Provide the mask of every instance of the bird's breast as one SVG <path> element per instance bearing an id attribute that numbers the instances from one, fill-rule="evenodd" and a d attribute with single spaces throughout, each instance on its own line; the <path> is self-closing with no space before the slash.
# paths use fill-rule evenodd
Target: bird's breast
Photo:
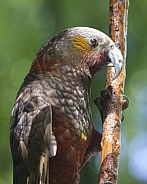
<path id="1" fill-rule="evenodd" d="M 65 183 L 63 184 L 74 183 L 79 177 L 79 173 L 85 153 L 86 155 L 86 150 L 89 144 L 90 138 L 91 140 L 92 128 L 91 122 L 88 117 L 89 116 L 90 117 L 86 111 L 85 111 L 82 116 L 81 112 L 77 112 L 75 111 L 79 111 L 72 107 L 72 112 L 70 108 L 58 108 L 53 108 L 53 131 L 56 138 L 57 144 L 57 153 L 55 157 L 51 157 L 50 160 L 50 180 L 56 182 L 54 181 L 58 181 L 57 183 L 60 184 Z M 87 119 L 85 119 L 86 117 L 87 115 Z"/>

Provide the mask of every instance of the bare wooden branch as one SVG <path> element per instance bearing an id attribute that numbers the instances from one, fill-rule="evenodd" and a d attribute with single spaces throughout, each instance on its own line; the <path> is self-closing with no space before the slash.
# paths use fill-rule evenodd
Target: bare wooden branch
<path id="1" fill-rule="evenodd" d="M 125 82 L 126 72 L 125 68 L 126 64 L 127 38 L 126 40 L 127 34 L 127 24 L 128 14 L 129 0 L 110 0 L 110 21 L 109 25 L 110 35 L 111 39 L 115 42 L 116 46 L 120 49 L 124 57 L 124 66 L 121 73 L 120 74 L 117 79 L 113 80 L 112 81 L 112 77 L 114 74 L 114 70 L 113 68 L 109 68 L 107 74 L 107 78 L 106 87 L 109 92 L 110 92 L 111 96 L 106 103 L 106 106 L 104 110 L 104 116 L 103 118 L 104 120 L 102 138 L 101 144 L 102 148 L 101 167 L 100 165 L 99 179 L 98 183 L 101 184 L 107 183 L 107 184 L 111 183 L 116 184 L 118 179 L 119 153 L 120 155 L 120 133 L 121 129 L 120 129 L 122 114 L 122 104 L 124 88 Z"/>

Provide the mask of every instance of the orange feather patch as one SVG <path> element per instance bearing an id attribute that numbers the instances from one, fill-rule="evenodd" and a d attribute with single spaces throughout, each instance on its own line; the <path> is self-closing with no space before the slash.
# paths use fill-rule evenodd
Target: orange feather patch
<path id="1" fill-rule="evenodd" d="M 77 50 L 84 51 L 89 50 L 89 44 L 86 38 L 85 38 L 81 36 L 76 36 L 73 40 L 73 44 L 74 48 L 79 49 Z"/>

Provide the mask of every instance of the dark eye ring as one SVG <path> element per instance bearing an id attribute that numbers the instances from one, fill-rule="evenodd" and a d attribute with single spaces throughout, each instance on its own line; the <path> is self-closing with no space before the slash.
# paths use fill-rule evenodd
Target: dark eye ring
<path id="1" fill-rule="evenodd" d="M 97 47 L 98 45 L 98 40 L 94 38 L 91 38 L 90 41 L 90 45 L 93 47 Z"/>

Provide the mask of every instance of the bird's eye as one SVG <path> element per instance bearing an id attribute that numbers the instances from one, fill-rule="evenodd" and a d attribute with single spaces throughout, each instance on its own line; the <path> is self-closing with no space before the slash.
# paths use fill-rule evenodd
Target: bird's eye
<path id="1" fill-rule="evenodd" d="M 110 45 L 110 49 L 113 50 L 114 49 L 114 45 Z"/>
<path id="2" fill-rule="evenodd" d="M 90 39 L 90 45 L 93 47 L 97 47 L 98 45 L 98 40 L 94 38 Z"/>

